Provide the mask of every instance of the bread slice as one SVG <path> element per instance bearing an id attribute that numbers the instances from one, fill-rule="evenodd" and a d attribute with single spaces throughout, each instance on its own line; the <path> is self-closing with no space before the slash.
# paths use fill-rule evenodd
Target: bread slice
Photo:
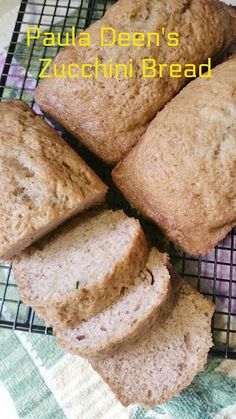
<path id="1" fill-rule="evenodd" d="M 161 327 L 157 326 L 137 342 L 131 344 L 114 355 L 103 359 L 91 360 L 92 365 L 108 383 L 120 401 L 125 405 L 139 403 L 145 406 L 153 406 L 164 402 L 176 395 L 184 388 L 189 385 L 197 373 L 202 370 L 206 362 L 209 349 L 212 345 L 211 330 L 211 320 L 215 306 L 187 284 L 183 282 L 174 308 L 169 317 L 167 317 Z"/>
<path id="2" fill-rule="evenodd" d="M 88 208 L 95 206 L 104 200 L 107 189 L 105 185 L 80 157 L 66 143 L 57 132 L 32 111 L 29 106 L 20 101 L 12 100 L 0 103 L 0 117 L 1 121 L 0 138 L 0 258 L 9 259 L 36 240 L 67 219 Z"/>
<path id="3" fill-rule="evenodd" d="M 81 321 L 93 316 L 113 303 L 120 295 L 124 287 L 128 286 L 144 267 L 147 261 L 148 251 L 146 240 L 142 229 L 138 221 L 125 215 L 123 211 L 104 210 L 97 213 L 89 213 L 74 220 L 54 234 L 42 240 L 22 253 L 14 262 L 13 269 L 16 281 L 19 288 L 21 299 L 36 310 L 46 321 L 54 326 L 60 325 L 64 327 L 77 325 Z"/>
<path id="4" fill-rule="evenodd" d="M 95 357 L 106 354 L 110 354 L 119 348 L 121 343 L 123 344 L 128 341 L 134 340 L 138 335 L 148 331 L 158 319 L 159 324 L 162 320 L 163 316 L 167 314 L 172 306 L 177 289 L 180 282 L 176 277 L 171 277 L 169 260 L 167 254 L 162 254 L 153 248 L 150 252 L 146 267 L 138 276 L 132 285 L 125 289 L 119 300 L 105 310 L 93 317 L 81 323 L 79 327 L 67 329 L 60 329 L 56 330 L 57 343 L 64 349 L 81 356 L 88 357 Z"/>
<path id="5" fill-rule="evenodd" d="M 61 50 L 54 61 L 60 75 L 62 65 L 76 64 L 79 68 L 73 78 L 68 76 L 64 78 L 45 78 L 36 89 L 35 98 L 42 110 L 56 120 L 108 164 L 114 164 L 122 159 L 144 134 L 150 122 L 161 108 L 177 94 L 186 82 L 184 74 L 179 78 L 170 78 L 169 69 L 165 68 L 162 77 L 146 78 L 143 69 L 143 59 L 149 58 L 165 64 L 180 63 L 185 69 L 185 64 L 192 63 L 197 66 L 207 61 L 208 57 L 215 57 L 236 40 L 236 21 L 231 8 L 217 0 L 170 0 L 166 1 L 148 0 L 137 1 L 131 0 L 120 0 L 109 9 L 101 21 L 95 23 L 88 29 L 91 39 L 91 46 L 82 48 L 77 41 L 75 46 L 67 47 Z M 145 40 L 142 47 L 134 46 L 132 40 L 130 47 L 120 46 L 117 39 L 115 45 L 101 48 L 101 27 L 112 27 L 118 36 L 120 32 L 128 32 L 131 40 L 139 32 L 145 33 Z M 133 61 L 133 75 L 126 77 L 122 68 L 115 77 L 115 64 L 125 64 L 129 66 L 131 57 Z M 112 57 L 113 78 L 105 77 L 100 68 L 97 78 L 95 72 L 96 59 L 109 71 Z M 179 46 L 168 46 L 168 33 L 173 31 L 179 33 Z M 88 78 L 82 77 L 81 65 L 91 63 L 91 70 L 85 70 Z M 147 36 L 150 32 L 160 34 L 160 46 L 153 34 L 149 46 Z M 111 40 L 111 30 L 106 36 L 106 41 Z M 162 35 L 165 28 L 165 36 Z"/>
<path id="6" fill-rule="evenodd" d="M 140 211 L 162 227 L 166 232 L 170 239 L 178 244 L 189 253 L 198 255 L 208 253 L 236 224 L 236 117 L 236 56 L 213 69 L 211 79 L 198 79 L 192 82 L 159 113 L 151 124 L 142 140 L 120 164 L 113 170 L 113 179 L 128 201 Z"/>

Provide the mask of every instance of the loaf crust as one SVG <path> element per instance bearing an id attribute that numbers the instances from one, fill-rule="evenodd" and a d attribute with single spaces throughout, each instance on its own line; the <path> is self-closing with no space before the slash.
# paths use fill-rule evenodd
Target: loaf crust
<path id="1" fill-rule="evenodd" d="M 164 229 L 171 240 L 178 244 L 189 253 L 198 255 L 208 253 L 236 225 L 236 75 L 236 55 L 234 57 L 214 69 L 211 79 L 197 79 L 191 83 L 159 113 L 150 126 L 141 142 L 134 148 L 124 161 L 119 164 L 113 171 L 113 178 L 116 184 L 132 204 Z"/>
<path id="2" fill-rule="evenodd" d="M 32 111 L 29 106 L 20 101 L 12 100 L 0 103 L 0 117 L 1 121 L 0 134 L 0 164 L 1 168 L 0 185 L 1 198 L 0 205 L 0 258 L 9 259 L 17 253 L 67 219 L 83 210 L 100 203 L 104 200 L 107 187 L 76 153 L 66 143 L 57 132 Z"/>
<path id="3" fill-rule="evenodd" d="M 229 46 L 236 38 L 236 20 L 230 8 L 217 0 L 171 0 L 167 1 L 145 0 L 120 0 L 109 9 L 102 20 L 93 24 L 88 31 L 91 35 L 92 42 L 90 47 L 68 47 L 62 50 L 55 59 L 55 63 L 59 66 L 63 63 L 67 65 L 73 63 L 79 64 L 88 63 L 94 64 L 94 60 L 97 56 L 102 63 L 108 63 L 111 56 L 114 63 L 128 63 L 131 56 L 134 61 L 134 73 L 133 78 L 105 78 L 101 76 L 97 79 L 70 79 L 54 78 L 44 79 L 36 90 L 35 98 L 41 109 L 64 127 L 102 159 L 109 164 L 114 164 L 123 158 L 142 136 L 146 130 L 150 122 L 161 108 L 182 88 L 186 81 L 184 77 L 178 78 L 170 78 L 168 72 L 161 78 L 148 79 L 142 77 L 141 63 L 143 58 L 154 58 L 160 63 L 181 63 L 184 67 L 185 63 L 202 64 L 210 57 L 215 57 Z M 164 26 L 167 32 L 174 31 L 179 32 L 180 46 L 174 48 L 167 46 L 167 42 L 162 42 L 160 47 L 155 46 L 147 47 L 123 47 L 116 44 L 114 47 L 99 47 L 100 31 L 102 27 L 113 27 L 118 32 L 161 32 Z"/>
<path id="4" fill-rule="evenodd" d="M 121 294 L 123 287 L 127 287 L 145 266 L 148 255 L 148 248 L 144 233 L 138 221 L 128 217 L 121 211 L 106 210 L 97 212 L 90 212 L 73 220 L 54 233 L 27 249 L 13 261 L 13 273 L 20 292 L 20 297 L 24 303 L 32 307 L 47 323 L 55 327 L 72 327 L 89 318 L 111 305 Z M 109 256 L 109 252 L 115 256 Z M 122 247 L 120 252 L 118 246 Z"/>

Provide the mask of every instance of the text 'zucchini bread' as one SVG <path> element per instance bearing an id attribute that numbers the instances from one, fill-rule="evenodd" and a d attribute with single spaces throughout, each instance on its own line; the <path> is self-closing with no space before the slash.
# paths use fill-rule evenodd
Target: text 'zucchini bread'
<path id="1" fill-rule="evenodd" d="M 113 303 L 120 295 L 124 287 L 129 285 L 146 265 L 148 254 L 148 248 L 143 231 L 138 221 L 125 215 L 123 211 L 102 210 L 97 213 L 88 213 L 78 217 L 49 236 L 27 249 L 14 260 L 13 267 L 14 276 L 18 286 L 21 299 L 27 304 L 33 307 L 38 314 L 50 324 L 61 327 L 74 326 L 81 321 L 93 316 Z"/>
<path id="2" fill-rule="evenodd" d="M 178 244 L 189 253 L 198 255 L 206 253 L 219 243 L 236 224 L 236 55 L 231 59 L 216 67 L 213 71 L 210 79 L 198 79 L 192 82 L 179 93 L 155 118 L 141 141 L 113 171 L 113 179 L 128 201 L 144 214 L 161 226 L 166 232 L 170 239 Z"/>
<path id="3" fill-rule="evenodd" d="M 71 147 L 62 139 L 58 133 L 31 110 L 29 106 L 20 101 L 12 100 L 0 103 L 0 118 L 1 122 L 0 135 L 0 258 L 9 259 L 36 240 L 47 233 L 62 222 L 85 209 L 92 207 L 104 201 L 107 190 L 106 186 Z"/>
<path id="4" fill-rule="evenodd" d="M 145 78 L 142 73 L 142 60 L 147 57 L 168 65 L 175 63 L 181 64 L 184 69 L 185 64 L 193 64 L 197 66 L 207 61 L 209 57 L 214 57 L 226 49 L 236 38 L 236 19 L 232 8 L 216 0 L 120 0 L 108 10 L 102 20 L 93 24 L 88 30 L 91 37 L 91 45 L 84 47 L 77 45 L 67 47 L 61 50 L 53 63 L 58 66 L 60 75 L 62 63 L 66 66 L 73 64 L 80 66 L 84 64 L 92 65 L 89 75 L 92 78 L 75 77 L 45 78 L 36 89 L 35 99 L 43 111 L 63 126 L 103 160 L 110 164 L 114 164 L 123 158 L 142 136 L 146 130 L 150 122 L 167 102 L 179 92 L 186 82 L 183 72 L 181 78 L 171 78 L 168 72 L 164 72 L 163 77 Z M 148 46 L 122 46 L 117 43 L 113 46 L 107 47 L 101 47 L 100 38 L 101 27 L 111 27 L 117 32 L 128 32 L 131 38 L 136 33 L 161 33 L 165 27 L 165 34 L 158 47 L 154 41 Z M 131 57 L 133 60 L 133 76 L 125 78 L 121 73 L 119 77 L 105 78 L 102 73 L 95 78 L 94 62 L 97 57 L 102 65 L 108 65 L 112 57 L 113 64 L 118 63 L 128 65 Z M 167 35 L 171 32 L 179 33 L 179 45 L 174 47 L 167 44 Z M 106 42 L 111 40 L 110 31 L 106 38 Z"/>

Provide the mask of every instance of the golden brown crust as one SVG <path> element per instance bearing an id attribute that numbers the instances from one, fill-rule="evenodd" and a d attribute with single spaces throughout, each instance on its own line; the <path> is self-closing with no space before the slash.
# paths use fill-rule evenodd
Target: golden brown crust
<path id="1" fill-rule="evenodd" d="M 235 75 L 236 69 L 236 56 L 214 69 L 211 80 L 197 79 L 189 85 L 159 113 L 150 126 L 142 140 L 131 152 L 113 171 L 113 178 L 116 184 L 126 197 L 135 207 L 162 227 L 166 232 L 170 239 L 178 244 L 189 253 L 196 254 L 204 254 L 213 248 L 236 225 L 236 209 L 235 202 L 236 190 L 235 167 L 236 155 L 235 97 L 236 87 Z"/>
<path id="2" fill-rule="evenodd" d="M 197 65 L 206 61 L 208 57 L 216 56 L 224 50 L 236 39 L 236 20 L 224 5 L 217 0 L 174 0 L 158 2 L 154 0 L 121 0 L 109 9 L 102 20 L 93 24 L 88 30 L 91 35 L 92 43 L 91 47 L 69 47 L 62 50 L 54 62 L 59 65 L 73 63 L 81 64 L 86 63 L 94 63 L 95 57 L 99 57 L 102 63 L 108 63 L 111 56 L 114 63 L 127 63 L 131 56 L 134 60 L 134 78 L 107 79 L 103 77 L 96 79 L 44 79 L 36 90 L 35 98 L 42 110 L 56 120 L 80 140 L 103 160 L 109 164 L 113 164 L 122 159 L 141 137 L 156 114 L 185 84 L 185 78 L 176 79 L 170 78 L 167 72 L 163 78 L 149 79 L 142 77 L 142 58 L 148 57 L 157 59 L 159 63 L 164 63 L 168 64 L 176 62 L 181 64 L 192 63 Z M 123 47 L 116 44 L 114 47 L 99 47 L 100 30 L 102 26 L 111 26 L 119 32 L 123 31 L 136 32 L 161 32 L 162 26 L 168 31 L 173 31 L 173 23 L 175 31 L 180 35 L 181 48 L 170 48 L 165 41 L 158 47 Z"/>
<path id="3" fill-rule="evenodd" d="M 11 100 L 0 104 L 0 116 L 1 120 L 0 135 L 0 163 L 1 169 L 0 190 L 1 194 L 0 209 L 0 254 L 2 258 L 8 259 L 70 217 L 85 209 L 100 203 L 104 200 L 107 189 L 105 185 L 77 154 L 73 151 L 59 135 L 24 103 L 16 100 Z"/>

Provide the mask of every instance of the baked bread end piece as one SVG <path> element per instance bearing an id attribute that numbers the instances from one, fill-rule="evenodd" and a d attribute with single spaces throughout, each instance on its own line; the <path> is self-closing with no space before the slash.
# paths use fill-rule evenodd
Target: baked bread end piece
<path id="1" fill-rule="evenodd" d="M 44 121 L 26 104 L 16 99 L 0 103 L 1 128 L 0 133 L 0 165 L 1 169 L 0 182 L 0 191 L 1 195 L 0 210 L 0 257 L 8 260 L 67 219 L 82 211 L 101 203 L 105 198 L 107 187 L 72 148 L 63 140 L 57 132 Z"/>

